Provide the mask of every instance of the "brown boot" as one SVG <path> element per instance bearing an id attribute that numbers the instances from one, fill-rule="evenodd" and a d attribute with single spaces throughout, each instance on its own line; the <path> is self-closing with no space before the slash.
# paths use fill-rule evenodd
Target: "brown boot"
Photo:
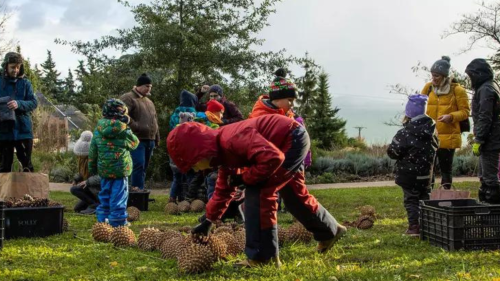
<path id="1" fill-rule="evenodd" d="M 168 203 L 177 203 L 176 200 L 176 198 L 174 197 L 170 197 Z"/>
<path id="2" fill-rule="evenodd" d="M 283 265 L 282 264 L 279 258 L 279 257 L 274 257 L 266 261 L 262 261 L 254 260 L 249 259 L 243 260 L 234 264 L 234 267 L 239 268 L 247 268 L 258 267 L 268 265 L 270 264 L 276 266 L 274 267 L 279 268 Z"/>
<path id="3" fill-rule="evenodd" d="M 337 228 L 337 232 L 335 236 L 332 239 L 324 241 L 321 241 L 318 243 L 317 250 L 320 253 L 325 253 L 329 251 L 334 245 L 337 241 L 341 239 L 346 233 L 347 232 L 347 228 L 345 226 L 338 224 Z"/>
<path id="4" fill-rule="evenodd" d="M 410 237 L 419 237 L 420 235 L 420 228 L 418 224 L 414 225 L 410 225 L 408 229 L 406 230 L 405 235 L 409 236 Z"/>

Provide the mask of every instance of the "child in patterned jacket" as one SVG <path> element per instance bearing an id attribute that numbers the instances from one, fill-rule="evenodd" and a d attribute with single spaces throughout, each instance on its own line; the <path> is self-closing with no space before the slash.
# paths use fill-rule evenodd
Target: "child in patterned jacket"
<path id="1" fill-rule="evenodd" d="M 434 162 L 437 150 L 439 146 L 435 122 L 426 113 L 427 96 L 417 94 L 409 96 L 405 112 L 405 118 L 403 122 L 404 127 L 397 132 L 388 148 L 387 152 L 389 157 L 396 160 L 395 169 L 395 183 L 402 187 L 404 196 L 404 206 L 407 212 L 409 225 L 405 234 L 411 236 L 418 236 L 420 232 L 419 219 L 420 212 L 419 205 L 419 200 L 429 200 L 430 187 Z"/>
<path id="2" fill-rule="evenodd" d="M 127 125 L 130 120 L 127 107 L 123 102 L 117 99 L 109 99 L 103 106 L 103 118 L 98 121 L 90 147 L 89 154 L 89 172 L 93 175 L 98 174 L 101 178 L 101 190 L 98 194 L 100 203 L 96 212 L 98 222 L 104 222 L 109 219 L 110 225 L 114 227 L 126 225 L 128 215 L 126 211 L 128 196 L 128 178 L 132 171 L 132 163 L 130 151 L 135 150 L 140 142 Z"/>

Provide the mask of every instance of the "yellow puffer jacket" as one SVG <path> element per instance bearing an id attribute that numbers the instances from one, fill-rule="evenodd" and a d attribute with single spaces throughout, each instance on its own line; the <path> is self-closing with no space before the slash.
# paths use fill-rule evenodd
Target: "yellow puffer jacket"
<path id="1" fill-rule="evenodd" d="M 429 96 L 426 114 L 430 116 L 436 122 L 436 126 L 440 143 L 440 148 L 450 149 L 461 148 L 462 142 L 459 122 L 468 119 L 470 112 L 470 107 L 467 94 L 464 88 L 458 83 L 451 83 L 450 92 L 447 94 L 436 95 L 430 81 L 423 87 L 422 94 Z M 453 115 L 453 121 L 449 124 L 437 121 L 438 117 L 448 114 Z"/>

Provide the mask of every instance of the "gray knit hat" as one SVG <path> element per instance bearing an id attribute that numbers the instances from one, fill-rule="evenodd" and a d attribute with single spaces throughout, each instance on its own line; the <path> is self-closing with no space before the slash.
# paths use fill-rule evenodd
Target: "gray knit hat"
<path id="1" fill-rule="evenodd" d="M 436 73 L 444 76 L 448 78 L 449 74 L 451 66 L 450 61 L 452 60 L 447 56 L 442 56 L 442 58 L 434 63 L 431 68 L 431 73 Z"/>
<path id="2" fill-rule="evenodd" d="M 76 143 L 73 150 L 76 156 L 88 156 L 89 152 L 90 145 L 93 135 L 91 131 L 83 131 L 79 139 Z"/>

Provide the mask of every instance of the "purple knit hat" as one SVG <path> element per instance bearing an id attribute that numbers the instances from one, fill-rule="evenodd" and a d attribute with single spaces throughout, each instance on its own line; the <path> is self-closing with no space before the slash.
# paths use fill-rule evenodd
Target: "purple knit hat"
<path id="1" fill-rule="evenodd" d="M 428 97 L 429 96 L 419 94 L 409 95 L 407 105 L 406 103 L 405 115 L 410 118 L 413 118 L 420 115 L 425 114 Z"/>

